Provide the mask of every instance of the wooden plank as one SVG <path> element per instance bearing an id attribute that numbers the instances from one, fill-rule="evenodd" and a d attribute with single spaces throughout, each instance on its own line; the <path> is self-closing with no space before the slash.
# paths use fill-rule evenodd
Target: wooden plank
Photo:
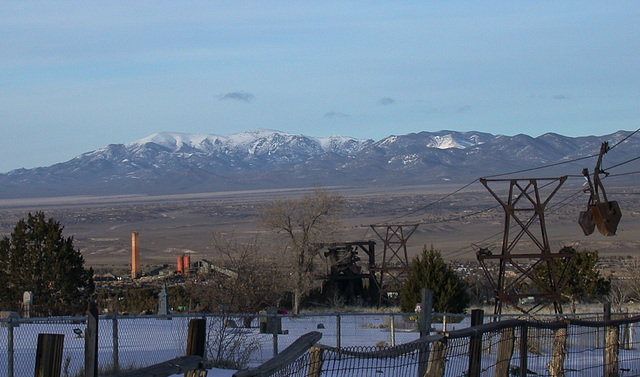
<path id="1" fill-rule="evenodd" d="M 204 358 L 205 351 L 206 337 L 206 319 L 192 319 L 189 324 L 186 356 L 196 355 Z"/>
<path id="2" fill-rule="evenodd" d="M 322 338 L 322 333 L 314 331 L 300 337 L 284 350 L 277 355 L 260 366 L 259 367 L 247 369 L 236 372 L 232 377 L 241 377 L 268 376 L 285 367 L 290 364 L 306 352 Z"/>
<path id="3" fill-rule="evenodd" d="M 206 346 L 206 319 L 202 318 L 203 319 L 192 319 L 189 324 L 187 344 L 187 351 L 186 355 L 189 356 L 195 355 L 204 358 Z M 185 377 L 202 377 L 206 376 L 207 372 L 203 370 L 192 370 L 185 373 Z"/>
<path id="4" fill-rule="evenodd" d="M 63 351 L 64 335 L 60 334 L 38 334 L 38 340 L 36 354 L 35 377 L 60 377 Z"/>

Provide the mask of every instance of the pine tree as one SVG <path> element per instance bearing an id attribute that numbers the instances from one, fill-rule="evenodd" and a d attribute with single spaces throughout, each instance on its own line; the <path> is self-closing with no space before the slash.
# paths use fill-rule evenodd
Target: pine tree
<path id="1" fill-rule="evenodd" d="M 422 290 L 426 288 L 433 291 L 433 307 L 436 312 L 443 313 L 463 313 L 468 306 L 470 300 L 465 282 L 455 271 L 452 267 L 442 259 L 440 252 L 431 247 L 429 250 L 425 245 L 421 255 L 416 257 L 411 261 L 407 278 L 404 283 L 401 292 L 401 299 L 400 303 L 402 312 L 410 312 L 414 311 L 416 304 L 421 302 Z"/>
<path id="2" fill-rule="evenodd" d="M 584 250 L 578 253 L 572 247 L 567 247 L 561 252 L 570 253 L 575 253 L 575 256 L 571 258 L 554 259 L 552 264 L 553 272 L 558 280 L 559 289 L 562 296 L 571 303 L 572 312 L 575 312 L 575 305 L 576 301 L 592 300 L 604 297 L 608 294 L 611 288 L 611 280 L 608 278 L 603 278 L 597 266 L 599 261 L 599 255 L 598 251 L 592 251 Z M 539 265 L 535 270 L 537 278 L 549 285 L 549 272 L 546 265 Z"/>
<path id="3" fill-rule="evenodd" d="M 62 233 L 63 227 L 52 218 L 46 219 L 43 212 L 38 212 L 34 215 L 29 214 L 27 219 L 20 220 L 9 237 L 4 237 L 0 242 L 0 273 L 4 289 L 0 291 L 0 304 L 4 310 L 20 310 L 23 292 L 32 291 L 34 295 L 33 311 L 47 315 L 74 314 L 85 311 L 88 299 L 94 291 L 93 270 L 84 268 L 84 257 L 73 245 L 73 237 L 65 238 Z"/>

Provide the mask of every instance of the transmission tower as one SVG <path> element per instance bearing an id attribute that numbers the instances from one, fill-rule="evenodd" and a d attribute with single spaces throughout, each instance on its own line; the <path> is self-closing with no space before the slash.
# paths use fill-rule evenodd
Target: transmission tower
<path id="1" fill-rule="evenodd" d="M 566 180 L 567 176 L 558 178 L 512 179 L 479 180 L 503 208 L 505 215 L 501 253 L 497 255 L 486 249 L 480 249 L 477 253 L 477 257 L 495 293 L 495 301 L 494 314 L 501 314 L 503 306 L 507 304 L 526 314 L 536 312 L 549 305 L 553 305 L 556 314 L 562 314 L 561 297 L 557 274 L 553 266 L 555 259 L 573 257 L 572 248 L 564 248 L 558 253 L 551 253 L 545 222 L 544 211 L 548 203 Z M 507 193 L 501 192 L 506 198 L 501 198 L 491 186 L 501 186 L 508 186 Z M 497 269 L 494 263 L 489 266 L 488 261 L 497 262 Z M 524 244 L 516 250 L 517 243 Z M 523 242 L 523 237 L 530 242 Z M 538 183 L 544 183 L 541 187 Z"/>
<path id="2" fill-rule="evenodd" d="M 370 225 L 373 230 L 383 242 L 383 247 L 381 265 L 370 270 L 376 272 L 379 289 L 378 306 L 382 305 L 383 301 L 393 301 L 399 297 L 399 293 L 405 278 L 409 270 L 409 260 L 406 245 L 407 241 L 417 228 L 419 224 L 414 224 L 410 225 Z"/>

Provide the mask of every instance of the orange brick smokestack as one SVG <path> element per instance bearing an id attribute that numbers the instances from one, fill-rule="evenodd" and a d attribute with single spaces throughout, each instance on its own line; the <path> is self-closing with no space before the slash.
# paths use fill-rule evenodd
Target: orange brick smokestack
<path id="1" fill-rule="evenodd" d="M 132 232 L 132 269 L 131 273 L 132 279 L 135 279 L 141 277 L 140 252 L 139 243 L 139 232 Z"/>
<path id="2" fill-rule="evenodd" d="M 183 257 L 184 274 L 189 275 L 191 271 L 191 262 L 189 254 Z"/>
<path id="3" fill-rule="evenodd" d="M 184 267 L 183 256 L 178 256 L 177 259 L 177 267 L 176 271 L 179 273 L 184 274 Z"/>

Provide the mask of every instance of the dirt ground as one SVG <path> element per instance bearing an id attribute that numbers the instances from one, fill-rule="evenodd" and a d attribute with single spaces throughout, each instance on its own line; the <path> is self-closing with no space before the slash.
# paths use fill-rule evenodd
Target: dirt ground
<path id="1" fill-rule="evenodd" d="M 19 219 L 37 211 L 43 211 L 63 224 L 65 236 L 73 236 L 75 246 L 83 252 L 87 266 L 102 270 L 130 266 L 131 232 L 139 232 L 142 262 L 147 265 L 175 264 L 177 255 L 190 254 L 193 261 L 212 258 L 212 232 L 233 233 L 239 237 L 270 237 L 260 226 L 257 216 L 264 205 L 278 199 L 303 195 L 313 189 L 294 189 L 213 193 L 153 197 L 147 196 L 73 197 L 17 200 L 0 200 L 0 236 L 8 236 Z M 383 243 L 376 233 L 385 234 L 387 225 L 404 225 L 403 230 L 410 231 L 415 223 L 419 225 L 407 241 L 409 258 L 431 244 L 448 259 L 474 260 L 477 247 L 485 247 L 500 253 L 504 228 L 505 214 L 498 202 L 483 186 L 477 184 L 457 192 L 461 187 L 450 185 L 370 188 L 366 189 L 331 187 L 325 189 L 338 193 L 345 198 L 344 229 L 340 239 L 344 241 L 376 240 L 378 252 L 383 250 Z M 577 224 L 578 212 L 585 209 L 587 198 L 579 186 L 565 185 L 549 202 L 544 212 L 550 247 L 552 253 L 569 244 L 577 249 L 599 250 L 602 256 L 630 255 L 637 256 L 640 244 L 640 190 L 630 187 L 611 189 L 610 200 L 618 200 L 623 214 L 616 237 L 605 237 L 597 232 L 587 237 Z M 518 243 L 518 248 L 539 251 L 526 233 Z M 529 229 L 535 236 L 542 233 L 537 217 Z M 535 212 L 524 210 L 517 215 L 526 223 Z M 509 238 L 512 242 L 521 228 L 516 224 L 511 229 Z M 499 197 L 506 202 L 505 189 L 496 188 Z M 543 200 L 549 192 L 542 192 Z"/>

